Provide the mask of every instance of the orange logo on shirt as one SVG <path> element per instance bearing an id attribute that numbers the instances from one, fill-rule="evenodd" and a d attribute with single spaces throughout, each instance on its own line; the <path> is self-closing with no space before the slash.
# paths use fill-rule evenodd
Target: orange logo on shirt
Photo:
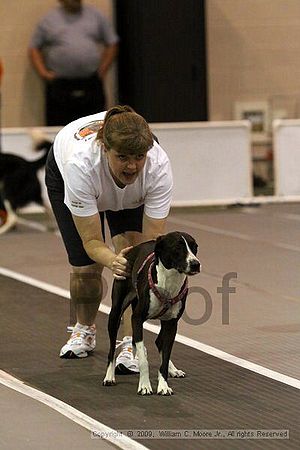
<path id="1" fill-rule="evenodd" d="M 74 135 L 75 139 L 80 140 L 84 139 L 88 137 L 90 138 L 97 133 L 103 121 L 97 120 L 99 121 L 94 121 L 87 124 L 81 127 Z"/>

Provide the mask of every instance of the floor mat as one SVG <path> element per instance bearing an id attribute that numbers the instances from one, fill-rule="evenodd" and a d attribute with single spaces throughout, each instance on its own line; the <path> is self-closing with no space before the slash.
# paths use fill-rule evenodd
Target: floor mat
<path id="1" fill-rule="evenodd" d="M 226 439 L 166 439 L 146 439 L 137 441 L 152 449 L 199 449 L 298 449 L 300 445 L 300 391 L 178 343 L 174 345 L 172 359 L 178 368 L 186 371 L 187 377 L 183 379 L 171 379 L 169 384 L 174 389 L 174 396 L 164 397 L 155 395 L 144 397 L 136 395 L 138 376 L 132 375 L 118 376 L 116 387 L 102 387 L 102 380 L 105 374 L 108 347 L 107 328 L 107 316 L 99 312 L 97 319 L 97 350 L 88 358 L 77 360 L 63 360 L 58 357 L 59 350 L 68 337 L 65 331 L 69 315 L 69 302 L 65 299 L 12 279 L 0 275 L 0 304 L 2 313 L 0 319 L 1 349 L 0 353 L 1 369 L 30 385 L 65 402 L 114 429 L 123 430 L 190 430 L 289 430 L 289 439 L 243 439 L 232 439 L 235 432 Z M 155 336 L 145 330 L 145 342 L 147 347 L 152 387 L 156 390 L 159 359 L 154 343 Z"/>

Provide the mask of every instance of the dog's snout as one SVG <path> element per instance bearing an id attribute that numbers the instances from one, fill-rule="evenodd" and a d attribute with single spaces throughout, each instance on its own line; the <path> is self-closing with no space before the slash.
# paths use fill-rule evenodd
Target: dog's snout
<path id="1" fill-rule="evenodd" d="M 190 271 L 193 273 L 199 273 L 201 268 L 200 262 L 197 260 L 192 260 L 194 261 L 190 261 Z"/>

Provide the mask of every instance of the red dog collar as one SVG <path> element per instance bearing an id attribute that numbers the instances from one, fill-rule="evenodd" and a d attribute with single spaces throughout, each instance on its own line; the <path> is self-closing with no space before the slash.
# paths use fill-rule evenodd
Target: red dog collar
<path id="1" fill-rule="evenodd" d="M 152 253 L 148 255 L 139 269 L 137 273 L 138 274 L 140 273 L 147 263 L 147 262 L 151 261 L 148 270 L 148 280 L 149 286 L 151 290 L 158 299 L 165 305 L 173 305 L 180 301 L 186 294 L 188 290 L 188 282 L 187 277 L 186 277 L 182 287 L 178 295 L 173 298 L 169 298 L 162 295 L 157 288 L 154 283 L 152 277 L 152 268 L 154 264 L 155 259 L 155 255 L 153 251 Z"/>

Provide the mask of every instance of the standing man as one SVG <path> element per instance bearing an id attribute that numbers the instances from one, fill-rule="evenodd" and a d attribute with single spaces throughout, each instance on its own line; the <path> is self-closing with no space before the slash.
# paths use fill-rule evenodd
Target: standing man
<path id="1" fill-rule="evenodd" d="M 104 267 L 110 269 L 115 279 L 122 279 L 128 275 L 131 269 L 127 265 L 126 255 L 132 245 L 155 238 L 164 233 L 166 221 L 170 207 L 173 183 L 170 162 L 165 152 L 155 140 L 148 124 L 145 119 L 128 106 L 116 106 L 107 111 L 83 118 L 70 123 L 59 132 L 49 153 L 46 168 L 46 181 L 49 197 L 67 252 L 72 271 L 70 282 L 70 293 L 76 309 L 77 321 L 71 336 L 59 353 L 62 358 L 84 358 L 95 348 L 96 340 L 95 320 L 102 295 L 102 272 Z M 138 364 L 132 354 L 130 311 L 124 314 L 122 350 L 116 361 L 116 369 L 128 373 L 138 372 Z M 106 218 L 115 250 L 110 249 L 104 241 L 103 224 L 104 215 Z"/>
<path id="2" fill-rule="evenodd" d="M 51 126 L 64 125 L 80 117 L 89 115 L 104 110 L 106 106 L 103 82 L 108 71 L 117 53 L 118 43 L 118 37 L 107 19 L 94 7 L 82 4 L 82 0 L 59 0 L 60 5 L 48 13 L 38 24 L 32 36 L 29 48 L 29 55 L 32 63 L 38 74 L 45 81 L 46 101 L 46 125 Z M 99 45 L 103 46 L 102 52 Z"/>

